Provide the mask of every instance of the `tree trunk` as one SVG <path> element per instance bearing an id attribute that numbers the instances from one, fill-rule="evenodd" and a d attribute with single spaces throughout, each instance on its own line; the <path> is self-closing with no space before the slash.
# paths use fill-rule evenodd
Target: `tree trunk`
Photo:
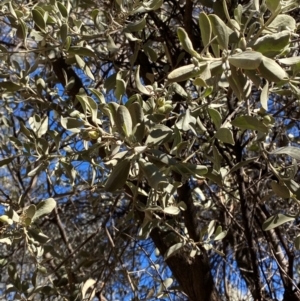
<path id="1" fill-rule="evenodd" d="M 212 275 L 208 257 L 204 250 L 202 254 L 193 258 L 189 258 L 188 254 L 182 253 L 177 254 L 168 258 L 166 262 L 181 287 L 183 292 L 188 296 L 190 301 L 221 301 L 221 299 L 216 291 Z M 156 246 L 159 250 L 162 255 L 166 252 L 168 248 L 163 240 L 163 233 L 156 227 L 151 233 L 151 237 Z"/>

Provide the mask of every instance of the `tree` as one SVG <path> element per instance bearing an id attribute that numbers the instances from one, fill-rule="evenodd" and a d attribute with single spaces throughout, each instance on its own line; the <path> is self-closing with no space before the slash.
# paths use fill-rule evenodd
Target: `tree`
<path id="1" fill-rule="evenodd" d="M 1 1 L 0 79 L 1 101 L 1 183 L 0 187 L 1 217 L 1 292 L 3 300 L 136 300 L 180 300 L 203 301 L 240 300 L 300 300 L 299 283 L 299 259 L 300 237 L 298 233 L 300 191 L 298 165 L 300 159 L 299 140 L 299 76 L 300 66 L 298 26 L 299 5 L 294 1 L 245 1 L 241 4 L 228 1 L 199 1 L 153 0 L 147 2 L 90 0 L 64 1 Z"/>

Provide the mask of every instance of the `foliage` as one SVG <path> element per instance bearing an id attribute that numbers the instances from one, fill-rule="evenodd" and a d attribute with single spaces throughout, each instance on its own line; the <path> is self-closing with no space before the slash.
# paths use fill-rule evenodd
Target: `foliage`
<path id="1" fill-rule="evenodd" d="M 300 240 L 298 230 L 300 191 L 298 165 L 300 159 L 299 138 L 299 80 L 300 62 L 297 12 L 299 5 L 294 1 L 251 1 L 244 5 L 221 1 L 180 2 L 175 0 L 125 1 L 84 0 L 64 1 L 49 0 L 36 2 L 1 1 L 0 81 L 1 101 L 1 171 L 0 200 L 3 210 L 1 214 L 0 259 L 3 300 L 91 300 L 95 297 L 103 301 L 103 293 L 108 300 L 242 300 L 246 295 L 249 300 L 300 300 L 298 272 Z"/>

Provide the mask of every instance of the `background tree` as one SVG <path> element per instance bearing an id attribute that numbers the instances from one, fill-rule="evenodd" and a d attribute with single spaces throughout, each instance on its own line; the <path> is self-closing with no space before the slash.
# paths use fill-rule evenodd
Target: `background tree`
<path id="1" fill-rule="evenodd" d="M 116 300 L 177 300 L 206 301 L 233 300 L 299 300 L 299 251 L 298 222 L 300 194 L 298 164 L 300 159 L 299 140 L 299 89 L 298 22 L 299 4 L 295 1 L 252 1 L 245 3 L 222 1 L 125 1 L 110 2 L 85 0 L 69 1 L 1 1 L 0 78 L 1 104 L 1 183 L 0 187 L 1 217 L 1 292 L 3 300 Z"/>

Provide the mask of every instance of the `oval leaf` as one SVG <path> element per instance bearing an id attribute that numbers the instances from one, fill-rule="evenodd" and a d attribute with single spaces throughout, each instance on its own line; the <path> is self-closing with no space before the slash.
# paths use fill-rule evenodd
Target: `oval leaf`
<path id="1" fill-rule="evenodd" d="M 53 198 L 49 198 L 47 199 L 42 201 L 37 204 L 36 208 L 36 212 L 32 219 L 33 221 L 44 215 L 46 215 L 52 212 L 52 211 L 56 206 L 56 202 Z"/>
<path id="2" fill-rule="evenodd" d="M 132 133 L 132 120 L 129 111 L 126 106 L 122 105 L 120 105 L 117 110 L 116 118 L 115 123 L 116 121 L 116 125 L 119 131 L 123 133 L 126 137 L 130 137 Z"/>
<path id="3" fill-rule="evenodd" d="M 288 222 L 296 220 L 295 219 L 295 217 L 293 216 L 284 215 L 279 213 L 279 214 L 274 215 L 269 218 L 263 223 L 262 228 L 265 231 L 267 231 L 275 228 L 283 224 Z"/>
<path id="4" fill-rule="evenodd" d="M 219 128 L 219 129 L 215 135 L 215 138 L 219 139 L 221 142 L 226 143 L 233 145 L 235 144 L 232 131 L 230 129 L 221 127 L 223 128 Z"/>
<path id="5" fill-rule="evenodd" d="M 229 56 L 228 60 L 230 64 L 238 68 L 249 70 L 254 70 L 258 68 L 262 61 L 263 57 L 264 56 L 260 53 L 255 51 L 243 51 L 245 52 L 235 54 L 231 56 Z"/>
<path id="6" fill-rule="evenodd" d="M 123 160 L 118 162 L 117 164 L 113 169 L 105 185 L 104 189 L 109 192 L 113 192 L 117 190 L 117 189 L 121 189 L 124 185 L 128 177 L 129 172 L 130 168 L 130 160 L 127 158 Z"/>
<path id="7" fill-rule="evenodd" d="M 262 61 L 258 68 L 259 73 L 267 80 L 271 82 L 276 82 L 289 79 L 288 78 L 288 76 L 286 72 L 273 60 L 269 58 L 265 57 L 263 57 Z"/>

